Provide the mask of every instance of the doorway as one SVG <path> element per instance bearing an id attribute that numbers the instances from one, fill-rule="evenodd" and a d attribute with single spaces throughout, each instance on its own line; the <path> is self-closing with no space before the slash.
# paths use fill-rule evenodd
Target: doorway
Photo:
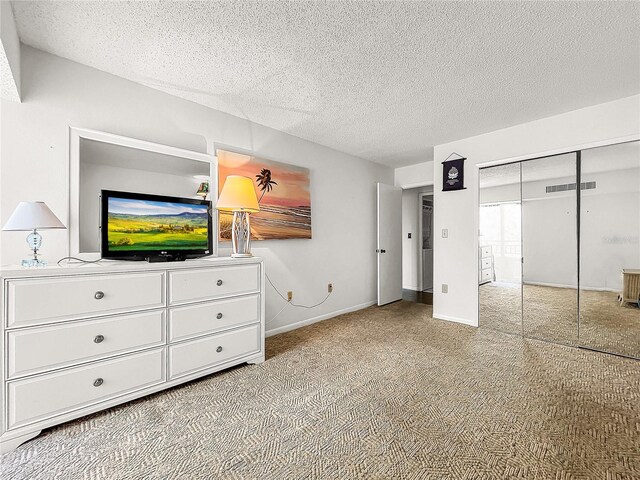
<path id="1" fill-rule="evenodd" d="M 409 301 L 431 305 L 433 304 L 433 218 L 434 212 L 433 185 L 402 190 L 402 262 L 403 272 L 402 277 L 403 299 Z"/>

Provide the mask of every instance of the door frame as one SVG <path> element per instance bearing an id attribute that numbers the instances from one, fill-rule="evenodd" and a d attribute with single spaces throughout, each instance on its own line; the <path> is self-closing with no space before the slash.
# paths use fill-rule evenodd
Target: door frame
<path id="1" fill-rule="evenodd" d="M 433 190 L 431 193 L 423 192 L 418 192 L 418 210 L 419 214 L 418 227 L 419 253 L 418 272 L 418 287 L 420 292 L 424 292 L 424 274 L 423 270 L 424 260 L 424 252 L 422 247 L 423 241 L 423 224 L 422 203 L 424 197 L 431 197 L 433 210 L 432 215 L 432 225 L 433 223 L 433 216 L 435 213 L 434 202 L 435 204 L 435 196 Z M 432 244 L 432 250 L 434 250 L 433 243 Z"/>
<path id="2" fill-rule="evenodd" d="M 419 233 L 418 239 L 422 240 L 422 228 L 421 201 L 421 195 L 429 195 L 433 196 L 434 218 L 435 216 L 435 183 L 432 179 L 431 181 L 421 182 L 414 184 L 400 186 L 402 185 L 394 185 L 401 188 L 402 192 L 413 189 L 432 186 L 432 193 L 422 192 L 418 192 L 418 201 L 419 221 L 418 225 Z M 420 249 L 418 272 L 418 291 L 423 291 L 422 273 L 422 249 Z M 401 207 L 400 215 L 402 216 L 402 209 Z M 404 253 L 404 248 L 402 248 L 402 253 Z M 434 219 L 434 225 L 435 223 L 435 217 Z M 435 248 L 434 253 L 435 255 Z"/>

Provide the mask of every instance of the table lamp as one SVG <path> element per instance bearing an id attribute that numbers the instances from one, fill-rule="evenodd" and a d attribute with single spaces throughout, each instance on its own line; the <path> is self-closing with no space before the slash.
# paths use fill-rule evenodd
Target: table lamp
<path id="1" fill-rule="evenodd" d="M 236 258 L 251 257 L 250 240 L 250 225 L 249 214 L 260 211 L 252 178 L 235 175 L 229 175 L 226 179 L 216 205 L 217 210 L 227 212 L 233 212 L 232 233 L 232 257 Z"/>
<path id="2" fill-rule="evenodd" d="M 27 237 L 27 243 L 32 251 L 33 258 L 22 260 L 22 267 L 35 267 L 46 266 L 46 261 L 38 257 L 38 250 L 42 243 L 42 236 L 36 231 L 39 229 L 53 229 L 66 228 L 44 202 L 20 202 L 2 229 L 4 231 L 32 231 Z"/>

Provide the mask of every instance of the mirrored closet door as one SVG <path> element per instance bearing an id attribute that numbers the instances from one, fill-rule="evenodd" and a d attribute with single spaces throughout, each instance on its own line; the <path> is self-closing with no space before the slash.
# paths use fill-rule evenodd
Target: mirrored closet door
<path id="1" fill-rule="evenodd" d="M 526 337 L 587 348 L 640 359 L 640 142 L 635 141 L 482 169 L 480 173 L 479 252 L 479 309 L 480 325 L 504 332 L 522 334 Z"/>
<path id="2" fill-rule="evenodd" d="M 580 254 L 580 344 L 585 347 L 640 358 L 640 309 L 638 303 L 640 296 L 640 142 L 632 142 L 581 151 Z"/>
<path id="3" fill-rule="evenodd" d="M 479 262 L 478 267 L 480 322 L 482 326 L 508 333 L 522 334 L 521 210 L 520 163 L 516 163 L 480 170 L 479 250 L 478 255 Z"/>
<path id="4" fill-rule="evenodd" d="M 576 153 L 561 155 L 521 162 L 523 279 L 523 302 L 523 332 L 525 336 L 565 344 L 573 344 L 577 341 L 578 325 L 577 220 L 576 189 Z"/>

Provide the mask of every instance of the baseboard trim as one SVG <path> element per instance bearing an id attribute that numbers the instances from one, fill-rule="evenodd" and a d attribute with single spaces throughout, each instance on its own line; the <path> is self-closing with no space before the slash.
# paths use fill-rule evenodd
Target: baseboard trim
<path id="1" fill-rule="evenodd" d="M 473 327 L 478 327 L 477 323 L 474 322 L 467 319 L 456 317 L 446 315 L 442 315 L 434 313 L 433 316 L 434 319 L 439 320 L 447 321 L 451 322 L 458 323 Z"/>
<path id="2" fill-rule="evenodd" d="M 267 337 L 290 331 L 322 321 L 343 314 L 352 312 L 366 308 L 378 304 L 375 300 L 332 312 L 284 326 L 266 330 L 265 335 Z"/>
<path id="3" fill-rule="evenodd" d="M 524 283 L 524 285 L 542 286 L 549 287 L 571 289 L 575 289 L 578 287 L 570 285 L 557 284 L 541 282 L 533 282 L 529 281 Z M 609 288 L 585 287 L 581 286 L 579 290 L 592 291 L 619 292 L 623 289 L 622 288 L 618 289 Z"/>

